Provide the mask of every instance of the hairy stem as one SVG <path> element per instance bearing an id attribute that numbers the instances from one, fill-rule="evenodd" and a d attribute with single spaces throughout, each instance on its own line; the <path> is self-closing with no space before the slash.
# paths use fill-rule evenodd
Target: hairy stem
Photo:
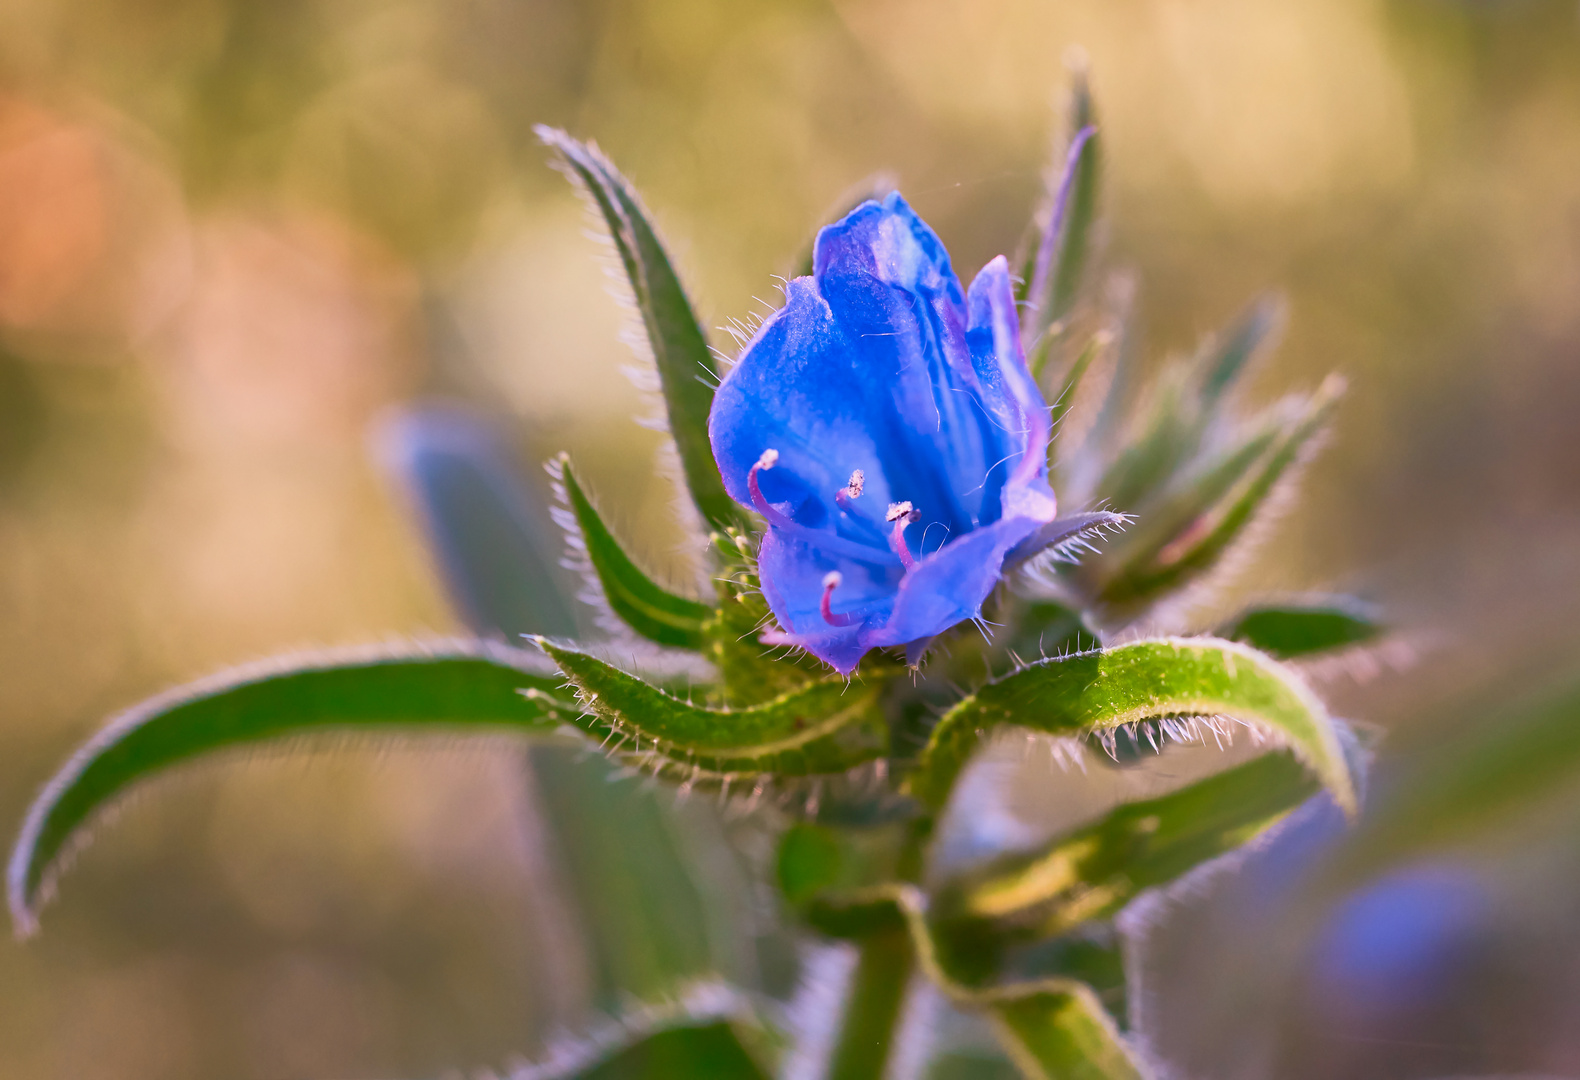
<path id="1" fill-rule="evenodd" d="M 829 1065 L 828 1080 L 874 1080 L 883 1076 L 891 1053 L 906 991 L 916 961 L 909 933 L 902 926 L 876 933 L 863 940 L 838 1038 Z"/>

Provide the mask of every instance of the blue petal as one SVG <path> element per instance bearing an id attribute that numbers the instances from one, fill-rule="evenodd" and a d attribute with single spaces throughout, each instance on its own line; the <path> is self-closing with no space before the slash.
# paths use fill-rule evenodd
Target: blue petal
<path id="1" fill-rule="evenodd" d="M 1010 481 L 1033 490 L 1038 501 L 1053 494 L 1046 484 L 1046 460 L 1050 434 L 1049 409 L 1023 357 L 1015 299 L 1006 261 L 1001 255 L 985 265 L 972 283 L 969 294 L 970 327 L 968 337 L 976 382 L 974 398 L 999 434 L 998 452 L 984 481 L 984 519 L 995 519 L 1002 513 L 1016 514 L 1018 508 L 1002 506 L 1003 486 Z M 1032 513 L 1041 515 L 1041 506 Z"/>
<path id="2" fill-rule="evenodd" d="M 738 502 L 751 507 L 747 474 L 766 449 L 779 451 L 779 463 L 759 476 L 764 496 L 803 526 L 829 529 L 886 554 L 887 546 L 879 526 L 889 502 L 898 499 L 888 488 L 879 438 L 885 427 L 886 378 L 863 363 L 864 357 L 836 323 L 810 277 L 790 282 L 786 302 L 766 323 L 717 391 L 710 417 L 710 439 L 727 490 Z M 856 468 L 865 472 L 867 490 L 859 502 L 872 510 L 861 519 L 842 512 L 834 503 L 835 492 L 845 486 Z M 941 463 L 942 450 L 934 447 L 931 457 Z"/>
<path id="3" fill-rule="evenodd" d="M 916 565 L 899 585 L 888 621 L 862 634 L 863 644 L 869 647 L 900 645 L 930 637 L 960 622 L 980 616 L 983 604 L 999 580 L 1005 555 L 1042 524 L 1031 518 L 1012 518 L 1001 520 L 954 541 Z"/>
<path id="4" fill-rule="evenodd" d="M 890 568 L 833 557 L 801 540 L 787 538 L 780 529 L 769 529 L 758 551 L 758 567 L 763 593 L 779 629 L 762 634 L 764 643 L 798 645 L 847 675 L 854 669 L 862 656 L 871 646 L 862 638 L 868 627 L 887 624 L 902 574 L 897 559 Z M 822 618 L 821 603 L 826 575 L 836 569 L 844 578 L 830 600 L 834 613 L 857 615 L 862 620 L 848 627 L 833 627 Z"/>
<path id="5" fill-rule="evenodd" d="M 989 465 L 1000 456 L 997 431 L 974 400 L 975 376 L 967 343 L 966 298 L 941 242 L 896 192 L 880 203 L 869 202 L 819 233 L 814 258 L 817 287 L 846 338 L 857 345 L 863 364 L 881 379 L 874 436 L 883 449 L 885 478 L 896 500 L 910 501 L 923 514 L 915 535 L 937 522 L 951 535 L 960 535 L 983 521 L 981 490 Z"/>
<path id="6" fill-rule="evenodd" d="M 778 451 L 777 463 L 758 472 L 759 486 L 773 513 L 759 556 L 760 581 L 779 628 L 764 634 L 765 641 L 800 645 L 847 674 L 869 648 L 920 642 L 977 615 L 1001 575 L 1005 557 L 1055 517 L 1056 501 L 1046 482 L 1048 409 L 1025 364 L 1007 263 L 996 258 L 964 293 L 940 241 L 897 194 L 862 206 L 818 235 L 814 276 L 789 283 L 784 307 L 768 319 L 719 388 L 710 418 L 710 439 L 728 491 L 744 505 L 752 505 L 747 477 L 766 449 Z M 906 573 L 889 549 L 888 504 L 909 501 L 920 513 L 904 534 L 916 564 Z M 832 626 L 821 614 L 825 576 L 834 569 L 843 576 L 831 599 L 833 613 L 859 619 L 849 627 Z M 865 494 L 842 508 L 834 497 L 858 468 L 865 476 Z"/>

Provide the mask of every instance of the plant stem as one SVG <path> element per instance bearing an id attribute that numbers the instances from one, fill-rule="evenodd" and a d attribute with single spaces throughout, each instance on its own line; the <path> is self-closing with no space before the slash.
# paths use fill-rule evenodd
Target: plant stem
<path id="1" fill-rule="evenodd" d="M 840 1030 L 827 1073 L 828 1080 L 875 1080 L 882 1077 L 892 1048 L 896 1028 L 915 960 L 909 933 L 902 927 L 876 933 L 863 940 Z"/>

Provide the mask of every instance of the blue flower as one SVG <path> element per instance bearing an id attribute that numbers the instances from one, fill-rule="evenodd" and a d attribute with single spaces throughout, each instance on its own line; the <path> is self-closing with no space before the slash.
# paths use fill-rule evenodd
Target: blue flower
<path id="1" fill-rule="evenodd" d="M 716 392 L 709 423 L 713 451 L 729 495 L 765 518 L 769 526 L 758 551 L 761 587 L 778 626 L 762 634 L 764 643 L 800 646 L 848 675 L 871 648 L 904 645 L 915 664 L 933 636 L 965 620 L 978 618 L 1006 563 L 1074 532 L 1055 521 L 1057 502 L 1045 476 L 1050 424 L 1047 405 L 1026 365 L 1006 259 L 997 257 L 963 290 L 940 240 L 897 193 L 880 202 L 867 202 L 818 234 L 812 275 L 789 282 L 784 305 L 763 324 Z"/>

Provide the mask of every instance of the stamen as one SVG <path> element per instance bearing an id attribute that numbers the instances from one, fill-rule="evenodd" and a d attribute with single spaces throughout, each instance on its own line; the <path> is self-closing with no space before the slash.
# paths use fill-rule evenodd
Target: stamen
<path id="1" fill-rule="evenodd" d="M 833 591 L 842 583 L 842 575 L 837 571 L 832 571 L 823 578 L 823 593 L 820 605 L 820 612 L 823 619 L 832 626 L 843 627 L 854 625 L 859 619 L 853 614 L 849 613 L 835 614 L 831 608 L 831 599 Z"/>
<path id="2" fill-rule="evenodd" d="M 909 550 L 903 533 L 907 526 L 919 520 L 921 515 L 908 501 L 891 504 L 885 518 L 894 525 L 889 538 L 890 547 L 899 558 L 908 573 L 915 565 L 915 560 Z"/>
<path id="3" fill-rule="evenodd" d="M 837 506 L 848 513 L 854 514 L 853 500 L 860 497 L 864 490 L 864 471 L 859 468 L 853 471 L 846 487 L 837 491 L 834 498 Z"/>
<path id="4" fill-rule="evenodd" d="M 777 450 L 770 448 L 763 451 L 757 462 L 750 469 L 747 477 L 749 494 L 754 508 L 771 523 L 782 527 L 794 524 L 792 520 L 769 504 L 760 489 L 758 475 L 760 471 L 774 468 L 780 455 Z"/>

